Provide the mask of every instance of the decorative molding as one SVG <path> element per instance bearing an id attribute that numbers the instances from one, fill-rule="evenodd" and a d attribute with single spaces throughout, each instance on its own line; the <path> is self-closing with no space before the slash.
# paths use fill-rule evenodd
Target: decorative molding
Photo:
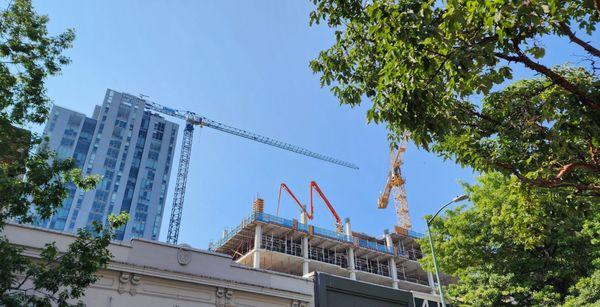
<path id="1" fill-rule="evenodd" d="M 179 247 L 177 253 L 177 260 L 180 265 L 188 265 L 191 261 L 191 251 L 184 245 L 183 245 Z"/>
<path id="2" fill-rule="evenodd" d="M 296 300 L 292 300 L 291 305 L 291 307 L 308 307 L 308 303 L 303 301 Z"/>
<path id="3" fill-rule="evenodd" d="M 188 282 L 196 284 L 201 284 L 205 286 L 222 287 L 233 287 L 238 291 L 242 291 L 254 293 L 259 289 L 265 295 L 289 299 L 305 300 L 311 296 L 301 292 L 295 292 L 288 290 L 282 290 L 274 288 L 269 288 L 259 287 L 255 285 L 237 282 L 233 286 L 230 280 L 224 279 L 219 279 L 208 276 L 194 275 L 176 272 L 160 270 L 149 267 L 140 267 L 135 265 L 112 262 L 108 264 L 108 271 L 122 271 L 126 270 L 136 274 L 140 274 L 157 278 L 163 278 L 175 281 Z M 300 277 L 290 276 L 290 278 L 300 280 L 312 284 L 312 280 L 304 279 Z M 251 271 L 254 269 L 241 266 L 234 266 L 240 269 Z M 286 274 L 269 272 L 270 274 L 283 276 Z"/>
<path id="4" fill-rule="evenodd" d="M 129 293 L 133 296 L 137 294 L 137 287 L 141 282 L 141 277 L 138 275 L 132 274 L 130 290 Z"/>
<path id="5" fill-rule="evenodd" d="M 216 292 L 216 302 L 215 302 L 217 307 L 226 307 L 233 306 L 231 303 L 233 296 L 233 290 L 232 290 L 228 288 L 221 287 L 217 287 Z"/>
<path id="6" fill-rule="evenodd" d="M 119 285 L 117 291 L 120 294 L 122 294 L 127 291 L 125 289 L 127 284 L 129 284 L 130 278 L 130 273 L 126 272 L 121 272 L 121 274 L 119 278 Z"/>
<path id="7" fill-rule="evenodd" d="M 117 291 L 120 295 L 126 292 L 129 292 L 129 294 L 133 296 L 137 294 L 137 287 L 141 282 L 141 277 L 138 275 L 132 273 L 126 272 L 121 272 L 121 273 L 119 277 L 119 285 Z M 127 291 L 127 287 L 129 287 L 129 290 Z"/>
<path id="8" fill-rule="evenodd" d="M 225 296 L 227 300 L 231 300 L 233 298 L 233 294 L 234 294 L 233 290 L 228 288 L 226 291 Z"/>

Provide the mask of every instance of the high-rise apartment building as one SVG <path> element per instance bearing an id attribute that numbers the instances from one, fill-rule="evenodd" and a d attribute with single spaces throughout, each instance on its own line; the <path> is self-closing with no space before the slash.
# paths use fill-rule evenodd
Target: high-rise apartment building
<path id="1" fill-rule="evenodd" d="M 86 175 L 98 174 L 103 178 L 95 189 L 86 192 L 77 189 L 72 184 L 61 209 L 48 220 L 38 222 L 37 225 L 56 230 L 73 232 L 80 228 L 89 226 L 94 221 L 106 222 L 108 215 L 124 211 L 130 213 L 130 219 L 125 227 L 117 231 L 117 239 L 121 240 L 136 237 L 158 240 L 160 231 L 178 129 L 178 125 L 144 109 L 144 101 L 134 96 L 108 89 L 102 106 L 96 106 L 92 118 L 87 117 L 83 114 L 56 106 L 52 110 L 44 132 L 49 139 L 47 144 L 48 148 L 57 152 L 58 159 L 73 158 L 78 168 L 82 169 Z"/>

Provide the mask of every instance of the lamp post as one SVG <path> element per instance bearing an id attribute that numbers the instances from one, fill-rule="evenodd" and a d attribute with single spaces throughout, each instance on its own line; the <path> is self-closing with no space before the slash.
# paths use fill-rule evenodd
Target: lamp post
<path id="1" fill-rule="evenodd" d="M 427 220 L 427 225 L 429 241 L 431 249 L 432 256 L 437 280 L 438 284 L 438 289 L 442 305 L 442 307 L 446 307 L 439 272 L 432 239 L 430 227 L 431 222 L 434 220 L 441 211 L 451 204 L 459 202 L 468 199 L 468 195 L 462 195 L 456 197 L 446 204 L 441 207 L 431 218 Z"/>

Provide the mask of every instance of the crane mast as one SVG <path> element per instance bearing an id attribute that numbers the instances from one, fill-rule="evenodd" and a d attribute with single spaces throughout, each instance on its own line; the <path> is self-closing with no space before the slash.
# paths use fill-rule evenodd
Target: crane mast
<path id="1" fill-rule="evenodd" d="M 401 143 L 397 149 L 392 149 L 390 153 L 390 167 L 387 180 L 381 195 L 378 201 L 378 208 L 382 209 L 386 208 L 389 202 L 390 195 L 393 193 L 394 203 L 396 214 L 396 226 L 400 228 L 408 230 L 412 228 L 405 187 L 405 181 L 402 175 L 401 168 L 403 164 L 403 159 L 408 143 L 409 133 L 405 132 L 402 136 Z"/>
<path id="2" fill-rule="evenodd" d="M 148 101 L 144 97 L 140 97 L 145 103 L 145 108 L 152 111 L 185 120 L 186 124 L 184 131 L 181 151 L 176 180 L 175 190 L 167 237 L 167 242 L 175 244 L 178 242 L 179 231 L 181 220 L 186 188 L 187 178 L 191 154 L 194 125 L 211 128 L 258 142 L 303 155 L 324 161 L 353 169 L 359 169 L 356 165 L 339 159 L 313 152 L 309 150 L 284 142 L 241 129 L 230 126 L 207 118 L 199 115 L 193 112 L 179 110 L 167 107 L 152 101 Z"/>
<path id="3" fill-rule="evenodd" d="M 178 239 L 183 207 L 183 203 L 185 196 L 186 186 L 190 160 L 194 126 L 190 123 L 186 123 L 182 140 L 182 145 L 178 167 L 175 187 L 173 199 L 173 204 L 170 217 L 170 221 L 167 236 L 167 242 L 173 243 L 177 243 Z"/>

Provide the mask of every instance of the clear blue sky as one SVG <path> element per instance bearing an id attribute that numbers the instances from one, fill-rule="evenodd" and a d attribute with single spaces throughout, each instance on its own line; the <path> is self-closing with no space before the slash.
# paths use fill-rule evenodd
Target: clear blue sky
<path id="1" fill-rule="evenodd" d="M 101 104 L 106 88 L 137 94 L 142 93 L 161 104 L 202 114 L 210 118 L 355 163 L 361 168 L 358 172 L 208 129 L 197 129 L 195 134 L 180 241 L 206 249 L 209 240 L 218 239 L 224 227 L 235 226 L 251 209 L 251 203 L 257 193 L 264 198 L 267 212 L 275 213 L 278 185 L 284 180 L 304 202 L 308 202 L 308 184 L 311 179 L 317 181 L 342 217 L 351 217 L 354 229 L 379 236 L 385 228 L 392 228 L 395 221 L 393 206 L 385 210 L 376 210 L 376 200 L 385 182 L 389 161 L 385 127 L 366 123 L 365 116 L 366 106 L 353 109 L 340 106 L 329 90 L 320 88 L 318 78 L 308 67 L 308 62 L 332 43 L 331 31 L 325 27 L 309 28 L 308 15 L 312 7 L 310 1 L 36 1 L 37 10 L 50 16 L 50 31 L 55 33 L 66 28 L 76 28 L 77 38 L 68 54 L 73 61 L 61 75 L 48 81 L 48 94 L 56 104 L 91 115 L 94 104 Z M 407 180 L 407 190 L 414 230 L 425 231 L 423 217 L 462 191 L 458 181 L 474 182 L 475 174 L 411 146 L 406 155 L 403 171 Z M 160 239 L 165 241 L 175 181 L 172 175 Z M 333 229 L 333 219 L 319 203 L 314 224 Z M 283 205 L 282 216 L 298 218 L 299 211 L 287 197 Z"/>

